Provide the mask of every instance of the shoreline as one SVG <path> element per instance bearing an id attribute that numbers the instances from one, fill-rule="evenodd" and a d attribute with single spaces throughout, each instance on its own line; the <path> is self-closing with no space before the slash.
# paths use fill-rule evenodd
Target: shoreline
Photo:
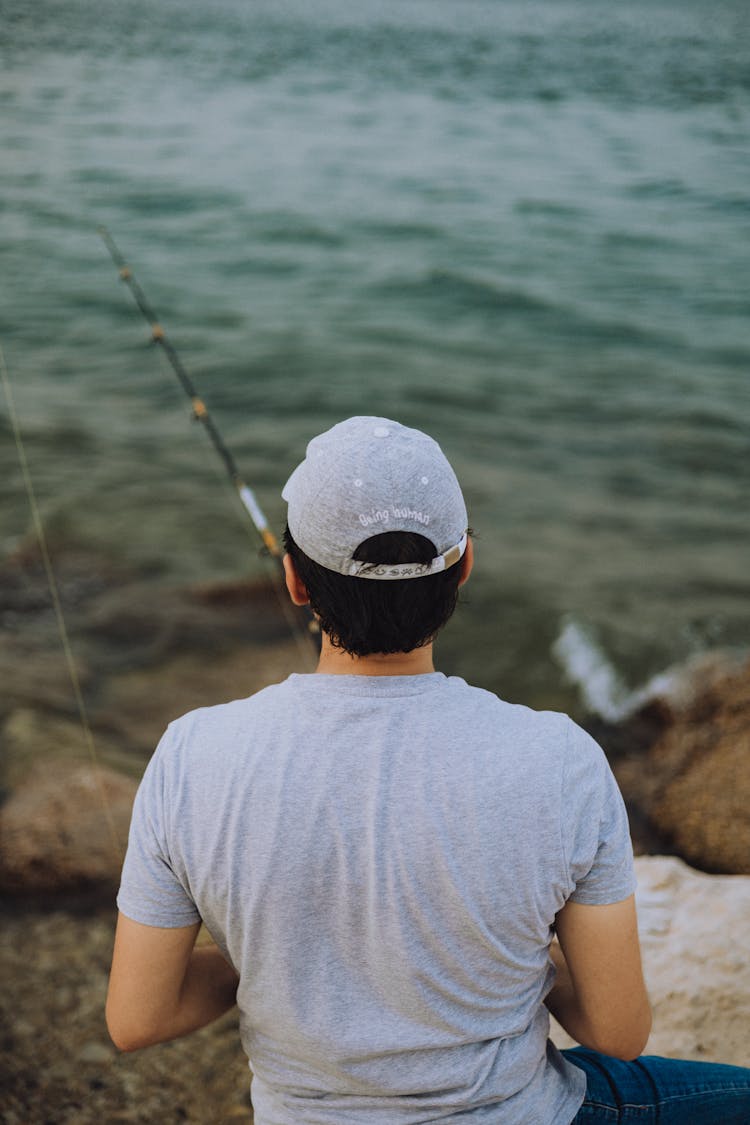
<path id="1" fill-rule="evenodd" d="M 312 670 L 315 660 L 312 645 L 300 651 L 270 581 L 240 581 L 155 589 L 144 576 L 119 570 L 84 553 L 65 555 L 57 577 L 64 611 L 72 616 L 78 673 L 95 744 L 95 769 L 85 743 L 62 653 L 49 647 L 49 628 L 53 624 L 45 575 L 35 550 L 17 551 L 0 571 L 0 617 L 6 627 L 0 639 L 0 675 L 5 689 L 0 704 L 0 799 L 0 828 L 17 843 L 15 867 L 0 855 L 0 892 L 35 888 L 46 894 L 58 885 L 73 890 L 113 878 L 112 856 L 85 863 L 86 837 L 59 805 L 63 790 L 71 807 L 86 808 L 91 837 L 104 830 L 101 812 L 86 804 L 86 785 L 109 789 L 122 850 L 129 821 L 129 806 L 137 781 L 169 721 L 192 709 L 251 694 L 295 671 Z M 604 748 L 626 801 L 636 853 L 677 855 L 697 869 L 723 874 L 750 874 L 750 786 L 744 766 L 750 753 L 750 661 L 742 665 L 719 653 L 708 653 L 653 680 L 652 691 L 631 692 L 631 705 L 609 719 L 590 714 L 578 720 Z M 53 825 L 59 836 L 75 837 L 78 854 L 48 863 L 43 849 L 55 850 Z M 583 653 L 592 672 L 614 680 L 601 655 L 590 648 Z"/>

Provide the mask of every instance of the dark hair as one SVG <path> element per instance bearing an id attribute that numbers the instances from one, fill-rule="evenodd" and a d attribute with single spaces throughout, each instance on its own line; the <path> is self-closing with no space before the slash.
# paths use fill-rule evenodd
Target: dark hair
<path id="1" fill-rule="evenodd" d="M 321 627 L 334 646 L 354 656 L 409 652 L 430 642 L 451 616 L 457 603 L 461 567 L 458 563 L 444 571 L 418 578 L 389 580 L 377 580 L 343 575 L 322 566 L 309 558 L 295 542 L 287 526 L 283 537 L 284 545 L 309 596 L 311 608 L 318 615 Z M 374 564 L 423 563 L 431 561 L 437 552 L 433 543 L 421 534 L 391 530 L 369 538 L 358 547 L 354 554 L 355 560 Z"/>

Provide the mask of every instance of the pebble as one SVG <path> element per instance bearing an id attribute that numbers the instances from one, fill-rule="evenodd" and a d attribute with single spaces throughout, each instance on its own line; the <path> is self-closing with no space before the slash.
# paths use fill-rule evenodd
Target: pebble
<path id="1" fill-rule="evenodd" d="M 104 1064 L 112 1062 L 115 1056 L 114 1049 L 109 1047 L 102 1043 L 94 1041 L 88 1041 L 81 1049 L 78 1054 L 80 1062 L 96 1064 Z"/>

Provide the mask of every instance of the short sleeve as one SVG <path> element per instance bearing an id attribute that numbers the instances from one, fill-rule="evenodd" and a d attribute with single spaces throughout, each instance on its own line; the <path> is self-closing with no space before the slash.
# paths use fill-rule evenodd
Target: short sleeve
<path id="1" fill-rule="evenodd" d="M 174 793 L 174 780 L 171 776 L 170 760 L 176 737 L 172 728 L 168 728 L 146 769 L 135 799 L 127 849 L 117 900 L 118 909 L 133 921 L 155 926 L 173 928 L 189 925 L 201 919 L 196 906 L 176 875 L 170 859 L 169 838 L 170 806 Z"/>
<path id="2" fill-rule="evenodd" d="M 622 901 L 634 892 L 636 884 L 628 819 L 623 799 L 602 749 L 587 733 L 571 721 L 563 771 L 562 804 L 563 851 L 566 858 L 571 890 L 568 898 L 581 904 L 600 905 Z"/>

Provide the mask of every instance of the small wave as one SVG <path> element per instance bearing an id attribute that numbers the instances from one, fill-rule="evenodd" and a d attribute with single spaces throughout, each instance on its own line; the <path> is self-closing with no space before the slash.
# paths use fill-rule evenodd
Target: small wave
<path id="1" fill-rule="evenodd" d="M 587 216 L 584 208 L 557 201 L 553 199 L 539 198 L 522 198 L 514 204 L 514 211 L 519 214 L 540 215 L 551 218 L 582 220 Z"/>
<path id="2" fill-rule="evenodd" d="M 368 236 L 374 236 L 381 240 L 392 240 L 400 243 L 407 239 L 438 241 L 444 237 L 444 231 L 439 225 L 411 220 L 400 221 L 362 221 L 353 225 L 354 233 L 362 233 Z"/>
<path id="3" fill-rule="evenodd" d="M 575 621 L 570 620 L 565 623 L 552 647 L 552 653 L 563 669 L 568 680 L 579 690 L 583 703 L 590 712 L 609 722 L 620 722 L 631 716 L 650 700 L 663 699 L 681 708 L 692 699 L 699 683 L 704 682 L 709 674 L 726 673 L 736 668 L 743 654 L 718 651 L 699 654 L 654 676 L 638 689 L 629 689 L 605 654 L 587 630 Z"/>
<path id="4" fill-rule="evenodd" d="M 308 244 L 336 248 L 344 244 L 345 238 L 335 230 L 329 227 L 325 227 L 307 219 L 303 216 L 292 212 L 276 211 L 261 215 L 257 233 L 259 241 L 271 244 Z"/>
<path id="5" fill-rule="evenodd" d="M 212 209 L 218 210 L 234 203 L 234 197 L 229 193 L 217 190 L 206 191 L 187 188 L 183 190 L 167 183 L 154 182 L 143 186 L 128 188 L 122 191 L 120 201 L 123 212 L 150 219 L 166 215 L 170 218 L 200 215 Z"/>
<path id="6" fill-rule="evenodd" d="M 516 311 L 529 312 L 548 312 L 550 308 L 548 303 L 522 290 L 503 287 L 491 280 L 443 269 L 434 269 L 417 279 L 393 278 L 374 287 L 379 295 L 449 303 L 454 307 L 477 311 L 504 312 Z"/>
<path id="7" fill-rule="evenodd" d="M 671 199 L 690 195 L 690 188 L 679 178 L 664 178 L 643 180 L 632 185 L 626 189 L 626 194 L 634 198 L 643 199 Z"/>

